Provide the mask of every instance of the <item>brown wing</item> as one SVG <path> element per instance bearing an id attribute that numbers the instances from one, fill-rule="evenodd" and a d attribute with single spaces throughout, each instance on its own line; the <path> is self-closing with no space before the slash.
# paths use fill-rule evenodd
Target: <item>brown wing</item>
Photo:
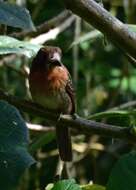
<path id="1" fill-rule="evenodd" d="M 71 161 L 72 161 L 72 150 L 71 137 L 69 128 L 67 126 L 63 127 L 61 125 L 57 125 L 56 130 L 57 140 L 58 144 L 59 152 L 61 158 L 64 162 Z M 74 90 L 72 85 L 72 81 L 69 75 L 69 80 L 67 81 L 66 88 L 65 87 L 66 92 L 70 98 L 72 103 L 72 108 L 71 113 L 67 113 L 67 114 L 71 114 L 75 113 L 75 95 Z M 71 105 L 70 108 L 71 110 Z"/>
<path id="2" fill-rule="evenodd" d="M 66 90 L 66 91 L 70 97 L 72 102 L 72 109 L 71 114 L 75 113 L 75 92 L 73 87 L 72 80 L 70 74 L 69 75 L 69 80 L 67 81 Z"/>

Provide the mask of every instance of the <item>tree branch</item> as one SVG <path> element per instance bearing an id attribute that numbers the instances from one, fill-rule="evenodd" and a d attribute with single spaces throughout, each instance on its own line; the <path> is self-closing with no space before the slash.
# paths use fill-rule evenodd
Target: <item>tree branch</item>
<path id="1" fill-rule="evenodd" d="M 18 38 L 22 38 L 26 36 L 28 36 L 28 35 L 33 37 L 38 35 L 42 33 L 48 32 L 51 29 L 56 27 L 71 15 L 71 13 L 70 12 L 65 10 L 55 17 L 47 21 L 46 21 L 40 25 L 36 27 L 36 31 L 23 31 L 10 34 L 10 36 Z"/>
<path id="2" fill-rule="evenodd" d="M 60 118 L 60 125 L 64 127 L 67 126 L 71 126 L 69 127 L 77 129 L 79 133 L 90 134 L 97 134 L 103 136 L 105 136 L 115 138 L 124 139 L 128 141 L 129 142 L 136 142 L 136 137 L 132 134 L 131 133 L 131 129 L 128 127 L 123 127 L 111 125 L 102 123 L 89 120 L 87 120 L 83 118 L 79 117 L 75 119 L 68 115 L 62 115 Z"/>
<path id="3" fill-rule="evenodd" d="M 135 134 L 131 133 L 131 128 L 127 127 L 122 127 L 110 125 L 85 119 L 80 117 L 74 118 L 72 116 L 68 115 L 60 115 L 50 112 L 46 109 L 41 106 L 30 101 L 24 100 L 22 100 L 18 98 L 8 94 L 4 92 L 0 89 L 0 99 L 5 100 L 11 104 L 12 104 L 18 108 L 21 111 L 27 112 L 27 113 L 36 115 L 50 121 L 52 123 L 50 124 L 55 124 L 57 121 L 63 127 L 67 126 L 73 128 L 71 129 L 75 129 L 80 133 L 89 134 L 89 135 L 93 134 L 97 134 L 103 136 L 105 136 L 113 138 L 117 138 L 127 140 L 127 141 L 132 143 L 136 143 L 136 138 Z"/>
<path id="4" fill-rule="evenodd" d="M 93 0 L 63 0 L 64 4 L 66 5 L 67 9 L 69 9 L 74 13 L 81 17 L 86 21 L 92 25 L 106 35 L 110 41 L 125 51 L 129 53 L 128 54 L 136 59 L 136 33 L 134 32 L 129 31 L 127 26 L 123 24 L 123 23 L 113 16 L 107 11 L 97 3 Z"/>
<path id="5" fill-rule="evenodd" d="M 75 15 L 73 15 L 68 18 L 62 23 L 55 28 L 54 28 L 50 30 L 46 33 L 40 34 L 40 35 L 36 37 L 31 39 L 30 42 L 34 44 L 43 44 L 49 40 L 54 39 L 56 39 L 57 35 L 58 35 L 65 30 L 73 23 L 75 19 Z"/>

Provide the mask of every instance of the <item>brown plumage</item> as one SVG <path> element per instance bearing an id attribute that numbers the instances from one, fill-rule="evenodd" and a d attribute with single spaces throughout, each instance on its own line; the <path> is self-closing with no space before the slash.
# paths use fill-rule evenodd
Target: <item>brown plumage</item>
<path id="1" fill-rule="evenodd" d="M 60 48 L 56 47 L 51 47 L 47 47 L 41 48 L 34 59 L 31 66 L 29 78 L 30 90 L 33 100 L 38 103 L 52 111 L 54 111 L 57 113 L 69 114 L 73 114 L 75 111 L 75 103 L 74 90 L 73 90 L 71 78 L 69 73 L 65 66 L 61 63 L 61 58 L 62 54 Z M 72 155 L 71 140 L 68 128 L 67 127 L 63 128 L 59 127 L 61 126 L 56 126 L 56 130 L 58 145 L 60 156 L 63 161 L 71 161 L 72 159 Z"/>

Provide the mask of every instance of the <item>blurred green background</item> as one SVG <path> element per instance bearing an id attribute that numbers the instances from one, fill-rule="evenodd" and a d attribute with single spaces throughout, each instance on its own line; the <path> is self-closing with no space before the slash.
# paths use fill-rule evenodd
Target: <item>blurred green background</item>
<path id="1" fill-rule="evenodd" d="M 53 39 L 52 40 L 48 40 L 42 45 L 53 45 L 61 47 L 63 52 L 63 62 L 67 67 L 72 75 L 74 86 L 76 91 L 77 107 L 77 113 L 81 116 L 86 118 L 90 116 L 93 118 L 93 114 L 104 111 L 117 106 L 123 103 L 135 100 L 136 96 L 136 70 L 135 66 L 131 64 L 120 50 L 112 45 L 104 35 L 99 33 L 92 27 L 78 17 L 75 17 L 74 21 L 62 32 Z M 78 134 L 72 131 L 74 162 L 69 165 L 72 177 L 76 178 L 81 185 L 92 181 L 99 184 L 106 185 L 113 164 L 119 159 L 122 154 L 129 152 L 131 147 L 126 143 L 124 141 L 101 137 L 96 135 L 87 136 Z M 47 133 L 50 140 L 42 147 L 33 153 L 37 161 L 37 162 L 30 170 L 25 173 L 21 182 L 19 190 L 43 190 L 47 184 L 52 182 L 59 162 L 55 137 L 51 134 L 55 132 L 49 128 L 47 132 L 39 132 L 41 131 L 30 130 L 30 137 L 31 143 L 40 137 L 42 133 Z M 14 95 L 23 98 L 30 99 L 30 96 L 28 88 L 28 81 L 24 74 L 24 72 L 30 67 L 32 59 L 28 59 L 27 57 L 18 55 L 1 56 L 0 65 L 0 87 Z M 54 17 L 64 10 L 64 7 L 60 0 L 12 0 L 8 2 L 16 3 L 27 8 L 30 12 L 33 21 L 36 26 Z M 104 7 L 120 20 L 127 24 L 133 24 L 133 30 L 136 30 L 135 24 L 136 22 L 136 5 L 135 1 L 129 0 L 103 0 Z M 98 118 L 97 121 L 123 126 L 130 126 L 135 123 L 135 119 L 127 115 L 116 117 L 112 116 L 107 118 Z M 26 114 L 22 113 L 23 116 L 28 123 L 39 124 L 44 125 L 46 118 L 43 120 L 37 117 L 33 117 Z M 7 27 L 7 34 L 9 35 L 16 31 L 17 33 L 21 30 L 10 27 Z M 33 40 L 31 36 L 27 35 L 19 39 L 27 41 Z"/>

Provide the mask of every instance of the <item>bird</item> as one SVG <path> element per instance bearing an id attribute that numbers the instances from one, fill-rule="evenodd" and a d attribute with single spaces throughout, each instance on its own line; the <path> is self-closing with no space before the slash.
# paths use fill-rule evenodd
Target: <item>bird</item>
<path id="1" fill-rule="evenodd" d="M 41 105 L 54 113 L 64 114 L 68 114 L 73 115 L 75 112 L 75 94 L 70 74 L 67 68 L 63 65 L 62 60 L 62 50 L 58 47 L 48 46 L 44 46 L 39 50 L 37 54 L 33 60 L 30 68 L 29 81 L 29 86 L 31 94 L 33 101 Z M 57 144 L 58 144 L 59 153 L 61 160 L 65 162 L 69 162 L 72 161 L 72 148 L 71 137 L 70 132 L 67 126 L 66 127 L 62 127 L 58 125 L 56 125 Z"/>

